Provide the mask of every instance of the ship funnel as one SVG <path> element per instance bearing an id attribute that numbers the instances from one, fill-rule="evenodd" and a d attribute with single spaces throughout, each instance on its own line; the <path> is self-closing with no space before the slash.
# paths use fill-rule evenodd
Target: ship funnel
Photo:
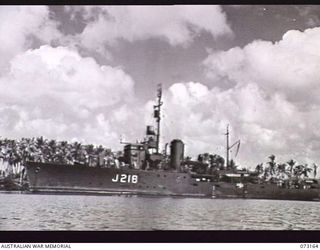
<path id="1" fill-rule="evenodd" d="M 184 157 L 184 143 L 180 140 L 176 139 L 172 141 L 171 140 L 170 149 L 170 153 L 171 157 L 170 164 L 172 169 L 174 169 L 179 170 Z"/>

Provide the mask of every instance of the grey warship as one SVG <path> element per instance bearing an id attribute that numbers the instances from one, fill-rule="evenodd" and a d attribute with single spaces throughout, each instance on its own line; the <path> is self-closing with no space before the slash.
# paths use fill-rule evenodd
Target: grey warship
<path id="1" fill-rule="evenodd" d="M 92 194 L 117 195 L 160 195 L 202 197 L 212 197 L 214 194 L 214 175 L 209 175 L 200 171 L 191 172 L 191 169 L 200 169 L 205 167 L 205 164 L 194 161 L 184 161 L 184 143 L 178 139 L 171 141 L 170 146 L 170 153 L 160 153 L 159 145 L 162 98 L 162 89 L 159 85 L 157 96 L 157 103 L 154 107 L 154 118 L 156 119 L 157 129 L 155 132 L 152 126 L 147 126 L 146 137 L 144 141 L 137 143 L 128 143 L 122 142 L 124 145 L 123 155 L 120 160 L 122 164 L 118 167 L 111 168 L 93 167 L 83 164 L 62 164 L 52 163 L 30 162 L 25 162 L 29 187 L 29 192 L 36 193 Z"/>
<path id="2" fill-rule="evenodd" d="M 256 171 L 242 170 L 230 168 L 229 151 L 234 145 L 239 147 L 240 142 L 229 146 L 229 132 L 227 127 L 226 163 L 223 157 L 215 155 L 216 159 L 214 165 L 200 159 L 193 161 L 184 155 L 184 143 L 178 138 L 166 144 L 164 151 L 160 154 L 160 129 L 162 98 L 161 84 L 157 93 L 157 102 L 154 106 L 154 117 L 156 121 L 156 132 L 152 126 L 147 126 L 145 140 L 136 143 L 122 142 L 124 146 L 123 155 L 119 158 L 120 164 L 116 167 L 93 167 L 86 164 L 67 164 L 32 162 L 25 162 L 28 181 L 28 192 L 35 193 L 86 194 L 103 195 L 138 195 L 216 198 L 267 199 L 320 201 L 320 187 L 318 179 L 305 179 L 301 180 L 295 179 L 280 182 L 279 180 L 263 180 Z M 171 150 L 166 150 L 169 144 Z"/>

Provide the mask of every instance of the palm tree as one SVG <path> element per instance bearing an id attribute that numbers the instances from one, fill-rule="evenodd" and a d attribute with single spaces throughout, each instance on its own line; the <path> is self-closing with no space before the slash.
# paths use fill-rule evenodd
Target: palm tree
<path id="1" fill-rule="evenodd" d="M 210 154 L 209 157 L 209 161 L 212 168 L 221 169 L 224 167 L 224 162 L 225 164 L 224 158 L 219 155 L 215 154 L 214 155 Z"/>
<path id="2" fill-rule="evenodd" d="M 264 167 L 264 171 L 263 178 L 266 179 L 271 175 L 270 166 L 269 166 L 265 168 Z"/>
<path id="3" fill-rule="evenodd" d="M 43 137 L 42 136 L 37 138 L 36 139 L 36 147 L 40 149 L 41 148 L 42 149 L 45 143 Z"/>
<path id="4" fill-rule="evenodd" d="M 294 165 L 297 163 L 292 159 L 288 161 L 287 164 L 288 164 L 290 168 L 289 169 L 290 176 L 292 176 L 293 172 Z"/>
<path id="5" fill-rule="evenodd" d="M 56 146 L 56 140 L 53 139 L 48 142 L 50 143 L 48 143 L 51 148 L 55 148 Z"/>
<path id="6" fill-rule="evenodd" d="M 54 161 L 54 159 L 56 152 L 57 148 L 57 144 L 56 140 L 53 139 L 49 141 L 48 144 L 48 155 L 49 161 Z"/>
<path id="7" fill-rule="evenodd" d="M 229 162 L 228 168 L 231 170 L 236 170 L 237 166 L 234 160 L 232 158 Z"/>
<path id="8" fill-rule="evenodd" d="M 85 153 L 84 159 L 85 157 L 85 163 L 89 165 L 90 167 L 92 164 L 93 155 L 95 154 L 95 148 L 93 144 L 89 144 L 85 146 L 85 150 L 84 155 Z"/>
<path id="9" fill-rule="evenodd" d="M 285 174 L 287 177 L 288 175 L 286 171 L 286 168 L 287 164 L 285 163 L 279 163 L 281 164 L 277 164 L 277 177 L 281 179 L 285 178 Z"/>
<path id="10" fill-rule="evenodd" d="M 276 164 L 275 160 L 275 156 L 274 155 L 270 155 L 268 158 L 270 159 L 270 163 L 269 161 L 268 163 L 270 167 L 270 172 L 272 176 L 275 172 Z"/>
<path id="11" fill-rule="evenodd" d="M 60 143 L 62 148 L 66 148 L 68 144 L 68 142 L 66 141 L 61 141 L 61 143 Z"/>
<path id="12" fill-rule="evenodd" d="M 98 149 L 97 147 L 97 152 L 98 154 L 104 151 L 104 149 L 102 145 L 99 145 Z"/>
<path id="13" fill-rule="evenodd" d="M 257 165 L 255 169 L 255 170 L 258 174 L 259 175 L 263 172 L 264 168 L 263 170 L 263 163 L 261 163 Z"/>
<path id="14" fill-rule="evenodd" d="M 92 144 L 90 144 L 86 146 L 86 150 L 88 154 L 92 154 L 94 151 L 94 145 Z"/>
<path id="15" fill-rule="evenodd" d="M 302 174 L 304 169 L 304 165 L 300 164 L 298 165 L 296 165 L 293 170 L 293 174 L 295 178 L 299 178 Z"/>
<path id="16" fill-rule="evenodd" d="M 301 174 L 305 175 L 303 176 L 307 178 L 309 177 L 309 176 L 308 172 L 309 174 L 312 170 L 309 166 L 308 168 L 308 164 L 305 164 L 302 169 Z"/>
<path id="17" fill-rule="evenodd" d="M 279 173 L 285 173 L 286 167 L 286 163 L 282 163 L 277 165 L 277 170 L 278 168 Z"/>
<path id="18" fill-rule="evenodd" d="M 80 154 L 81 144 L 82 143 L 74 142 L 72 148 L 72 154 L 73 160 L 79 161 L 79 159 L 78 159 Z"/>

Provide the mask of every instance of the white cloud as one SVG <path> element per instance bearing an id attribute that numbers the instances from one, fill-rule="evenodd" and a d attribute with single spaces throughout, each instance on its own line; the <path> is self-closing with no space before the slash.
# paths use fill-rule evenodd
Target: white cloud
<path id="1" fill-rule="evenodd" d="M 0 78 L 0 108 L 1 119 L 0 128 L 0 134 L 16 138 L 28 136 L 38 136 L 43 135 L 49 138 L 77 139 L 94 143 L 102 143 L 109 146 L 118 145 L 119 134 L 126 130 L 131 131 L 135 126 L 128 127 L 124 121 L 134 120 L 133 115 L 128 112 L 128 105 L 134 104 L 133 79 L 120 69 L 108 66 L 100 66 L 91 58 L 81 57 L 78 52 L 64 47 L 57 47 L 43 46 L 38 49 L 30 50 L 15 57 L 11 61 L 10 70 Z M 132 110 L 136 110 L 133 105 Z"/>
<path id="2" fill-rule="evenodd" d="M 97 7 L 83 6 L 67 7 L 66 11 L 71 13 L 71 16 L 81 15 L 86 20 L 87 24 L 82 33 L 76 38 L 84 47 L 94 49 L 100 51 L 104 51 L 105 45 L 113 45 L 120 40 L 133 41 L 155 38 L 163 39 L 172 45 L 188 45 L 197 36 L 203 31 L 207 32 L 214 37 L 233 34 L 227 22 L 226 17 L 220 6 L 209 6 L 114 6 L 101 6 Z"/>
<path id="3" fill-rule="evenodd" d="M 16 55 L 31 47 L 36 38 L 41 44 L 48 43 L 60 37 L 60 33 L 57 28 L 57 23 L 50 18 L 48 7 L 42 6 L 3 6 L 0 10 L 0 44 L 1 42 L 0 52 L 1 56 L 0 61 L 0 72 L 2 72 L 9 67 L 8 62 Z"/>
<path id="4" fill-rule="evenodd" d="M 318 45 L 320 42 L 320 28 L 307 29 L 303 32 L 292 30 L 285 33 L 282 39 L 278 42 L 274 43 L 266 41 L 254 41 L 243 48 L 236 47 L 229 50 L 210 54 L 208 58 L 204 62 L 208 70 L 208 76 L 216 80 L 226 79 L 237 84 L 247 84 L 251 82 L 258 83 L 260 87 L 272 94 L 276 91 L 279 91 L 292 101 L 308 103 L 320 103 L 318 92 L 320 91 L 319 87 L 320 75 L 320 48 Z"/>

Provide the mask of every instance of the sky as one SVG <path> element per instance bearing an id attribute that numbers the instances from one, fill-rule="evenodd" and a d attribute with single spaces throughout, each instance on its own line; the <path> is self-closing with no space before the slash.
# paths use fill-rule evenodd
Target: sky
<path id="1" fill-rule="evenodd" d="M 212 5 L 131 6 L 0 6 L 0 137 L 15 139 L 40 136 L 51 139 L 77 141 L 87 144 L 103 145 L 114 150 L 121 150 L 120 137 L 132 142 L 143 139 L 146 125 L 153 125 L 152 108 L 156 99 L 157 84 L 163 83 L 163 106 L 161 130 L 161 146 L 179 137 L 185 143 L 186 154 L 195 157 L 200 153 L 225 154 L 225 135 L 227 123 L 230 128 L 230 142 L 241 141 L 240 151 L 235 159 L 235 151 L 230 154 L 241 167 L 254 167 L 259 163 L 268 161 L 268 155 L 275 154 L 277 160 L 285 162 L 293 158 L 300 163 L 320 163 L 320 6 L 294 5 L 267 5 L 223 6 Z"/>

